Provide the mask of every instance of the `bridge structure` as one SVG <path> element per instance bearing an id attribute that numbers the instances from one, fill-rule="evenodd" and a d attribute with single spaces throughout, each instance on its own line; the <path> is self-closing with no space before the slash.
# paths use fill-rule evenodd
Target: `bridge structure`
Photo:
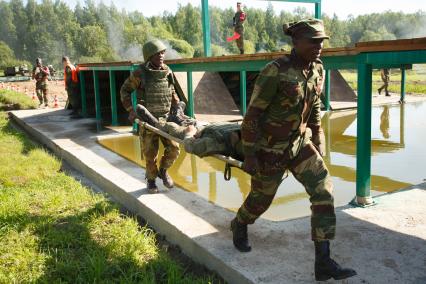
<path id="1" fill-rule="evenodd" d="M 375 203 L 370 194 L 371 184 L 371 120 L 372 98 L 372 70 L 383 68 L 401 68 L 401 94 L 400 101 L 404 103 L 405 93 L 405 70 L 413 64 L 426 64 L 426 38 L 408 39 L 357 43 L 354 47 L 324 49 L 322 55 L 325 71 L 325 109 L 330 111 L 330 70 L 354 69 L 358 71 L 357 90 L 357 98 L 356 189 L 356 204 L 364 207 Z M 240 114 L 245 115 L 247 104 L 247 72 L 258 72 L 269 62 L 287 53 L 281 52 L 211 57 L 210 44 L 210 35 L 208 7 L 208 0 L 202 0 L 202 12 L 204 52 L 207 57 L 171 60 L 166 61 L 173 71 L 186 73 L 188 114 L 194 117 L 193 72 L 238 72 L 240 88 Z M 126 61 L 107 63 L 79 64 L 79 73 L 81 92 L 82 105 L 81 109 L 83 116 L 94 116 L 99 122 L 103 121 L 115 126 L 120 124 L 118 114 L 124 110 L 119 103 L 119 88 L 129 74 L 140 65 L 135 62 Z M 315 7 L 315 16 L 320 19 L 321 13 L 321 0 L 282 0 L 286 2 L 296 2 L 313 3 Z M 136 103 L 135 94 L 132 102 Z M 88 106 L 93 106 L 91 113 Z M 106 113 L 105 108 L 109 109 Z"/>

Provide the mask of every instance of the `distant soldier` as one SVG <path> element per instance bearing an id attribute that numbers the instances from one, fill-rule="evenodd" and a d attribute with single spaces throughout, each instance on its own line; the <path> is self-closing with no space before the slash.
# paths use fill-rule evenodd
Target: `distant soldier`
<path id="1" fill-rule="evenodd" d="M 247 225 L 252 223 L 269 208 L 286 171 L 289 170 L 298 181 L 302 183 L 310 197 L 312 215 L 311 220 L 311 233 L 315 248 L 315 280 L 343 279 L 356 275 L 354 270 L 340 267 L 330 256 L 330 241 L 335 235 L 336 218 L 334 208 L 333 189 L 331 177 L 322 157 L 324 153 L 324 135 L 321 127 L 320 98 L 323 89 L 324 71 L 320 56 L 323 46 L 323 40 L 329 38 L 325 33 L 322 20 L 310 19 L 283 25 L 285 35 L 292 36 L 293 48 L 290 55 L 282 57 L 266 65 L 257 78 L 251 100 L 241 127 L 244 158 L 243 169 L 252 175 L 250 192 L 231 224 L 234 245 L 240 252 L 247 252 L 251 250 L 248 240 Z M 312 138 L 306 137 L 307 128 L 311 128 Z"/>
<path id="2" fill-rule="evenodd" d="M 385 95 L 387 96 L 391 96 L 390 95 L 388 91 L 388 87 L 390 79 L 390 70 L 385 68 L 386 69 L 381 69 L 381 78 L 383 82 L 383 84 L 378 90 L 379 96 L 384 88 L 385 91 Z"/>
<path id="3" fill-rule="evenodd" d="M 67 92 L 68 96 L 67 105 L 69 109 L 69 105 L 73 110 L 71 114 L 77 114 L 80 107 L 80 103 L 81 99 L 79 94 L 78 77 L 78 72 L 76 68 L 70 61 L 69 57 L 63 55 L 62 60 L 64 71 L 64 76 L 65 88 Z"/>
<path id="4" fill-rule="evenodd" d="M 237 2 L 237 11 L 233 17 L 233 21 L 234 31 L 240 35 L 241 36 L 237 39 L 236 40 L 237 46 L 240 52 L 240 54 L 244 54 L 244 22 L 246 19 L 246 14 L 242 9 L 242 7 L 241 2 Z"/>
<path id="5" fill-rule="evenodd" d="M 33 69 L 32 74 L 32 79 L 36 79 L 36 93 L 40 103 L 40 107 L 43 103 L 47 107 L 48 105 L 48 87 L 47 80 L 48 82 L 48 77 L 50 74 L 48 67 L 42 65 L 42 62 L 41 58 L 37 58 L 36 61 L 36 65 Z"/>
<path id="6" fill-rule="evenodd" d="M 142 104 L 151 112 L 154 117 L 158 119 L 166 117 L 169 113 L 172 105 L 177 104 L 179 100 L 174 88 L 174 78 L 171 69 L 164 62 L 164 58 L 166 50 L 166 46 L 159 40 L 151 40 L 144 44 L 143 51 L 145 62 L 126 79 L 121 88 L 120 93 L 122 103 L 124 107 L 129 113 L 129 120 L 134 121 L 136 114 L 132 108 L 131 93 L 136 90 L 138 104 Z M 146 164 L 146 174 L 148 190 L 151 193 L 157 193 L 158 191 L 155 180 L 157 176 L 163 180 L 163 184 L 169 188 L 173 188 L 173 181 L 167 172 L 179 155 L 179 144 L 164 138 L 148 130 L 140 129 L 139 133 L 141 141 L 142 154 L 145 158 Z M 160 169 L 157 168 L 157 159 L 160 139 L 164 146 L 164 155 L 161 159 L 160 164 Z"/>

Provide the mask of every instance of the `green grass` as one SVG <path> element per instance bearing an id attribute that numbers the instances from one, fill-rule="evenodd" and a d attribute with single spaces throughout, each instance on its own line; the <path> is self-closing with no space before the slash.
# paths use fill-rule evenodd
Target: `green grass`
<path id="1" fill-rule="evenodd" d="M 4 76 L 4 71 L 2 70 L 0 70 L 0 76 Z"/>
<path id="2" fill-rule="evenodd" d="M 426 75 L 410 70 L 406 71 L 406 82 L 405 87 L 406 93 L 419 94 L 426 94 Z M 390 92 L 396 93 L 400 93 L 400 71 L 394 71 L 392 70 L 389 86 L 388 88 Z M 342 75 L 351 87 L 355 90 L 357 89 L 357 74 L 358 73 L 344 70 L 340 70 Z M 379 87 L 382 86 L 382 82 L 379 71 L 373 71 L 373 75 L 372 79 L 373 83 L 372 89 L 375 93 Z"/>
<path id="3" fill-rule="evenodd" d="M 37 107 L 37 104 L 31 98 L 26 95 L 25 94 L 13 91 L 7 90 L 2 89 L 1 91 L 0 89 L 0 109 L 5 107 L 6 106 L 13 106 L 10 108 L 17 109 L 33 109 Z"/>
<path id="4" fill-rule="evenodd" d="M 75 180 L 61 171 L 61 161 L 52 156 L 42 148 L 34 144 L 23 134 L 16 131 L 10 126 L 5 112 L 0 112 L 0 218 L 0 283 L 27 283 L 31 282 L 44 283 L 206 283 L 219 281 L 210 274 L 196 274 L 187 271 L 187 267 L 171 258 L 166 252 L 160 249 L 154 232 L 146 226 L 140 226 L 136 219 L 120 213 L 118 206 L 109 201 L 102 194 L 95 194 Z"/>

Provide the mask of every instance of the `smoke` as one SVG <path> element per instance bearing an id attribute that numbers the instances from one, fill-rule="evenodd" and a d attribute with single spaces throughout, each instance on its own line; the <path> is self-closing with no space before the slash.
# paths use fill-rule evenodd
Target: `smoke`
<path id="1" fill-rule="evenodd" d="M 426 14 L 423 13 L 423 15 L 419 17 L 419 24 L 416 24 L 414 28 L 411 23 L 408 22 L 404 25 L 402 29 L 401 34 L 398 38 L 398 39 L 417 38 L 422 37 L 426 37 Z"/>
<path id="2" fill-rule="evenodd" d="M 125 44 L 123 36 L 124 31 L 124 27 L 122 22 L 113 22 L 108 19 L 104 19 L 107 26 L 107 34 L 109 42 L 112 48 L 115 52 L 122 60 L 139 61 L 143 61 L 142 46 L 139 44 L 135 44 L 135 43 L 128 45 Z"/>
<path id="3" fill-rule="evenodd" d="M 182 58 L 182 57 L 178 51 L 174 49 L 169 41 L 161 39 L 161 40 L 166 46 L 167 47 L 165 55 L 165 60 L 169 60 L 178 59 Z"/>

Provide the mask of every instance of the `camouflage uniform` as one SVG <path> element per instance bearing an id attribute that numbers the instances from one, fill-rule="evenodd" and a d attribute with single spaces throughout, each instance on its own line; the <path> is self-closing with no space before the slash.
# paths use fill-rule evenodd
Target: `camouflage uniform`
<path id="1" fill-rule="evenodd" d="M 49 70 L 46 66 L 42 66 L 40 60 L 40 66 L 35 66 L 33 69 L 32 74 L 32 78 L 36 80 L 36 93 L 40 103 L 41 104 L 43 104 L 43 101 L 46 107 L 48 104 L 48 97 L 47 99 L 48 91 L 48 85 L 47 83 L 49 74 L 50 74 Z"/>
<path id="2" fill-rule="evenodd" d="M 238 123 L 222 122 L 213 123 L 203 127 L 199 127 L 197 130 L 197 134 L 193 137 L 186 137 L 186 131 L 187 127 L 178 125 L 172 122 L 165 122 L 160 120 L 159 124 L 155 126 L 165 132 L 173 136 L 183 140 L 183 144 L 186 152 L 202 157 L 218 154 L 234 157 L 236 159 L 243 160 L 242 147 L 240 136 L 240 131 L 241 127 Z"/>
<path id="3" fill-rule="evenodd" d="M 236 12 L 233 18 L 233 21 L 234 31 L 240 35 L 240 37 L 236 40 L 237 46 L 241 54 L 244 54 L 244 26 L 243 24 L 246 18 L 246 14 L 242 10 Z"/>
<path id="4" fill-rule="evenodd" d="M 384 88 L 385 91 L 385 95 L 387 96 L 390 96 L 388 89 L 388 87 L 390 79 L 390 70 L 388 69 L 382 69 L 381 72 L 381 78 L 383 82 L 383 84 L 378 90 L 379 94 L 381 94 L 381 92 Z"/>
<path id="5" fill-rule="evenodd" d="M 81 100 L 79 93 L 79 87 L 78 82 L 74 82 L 72 78 L 72 71 L 71 66 L 67 65 L 64 70 L 65 74 L 65 86 L 67 93 L 68 97 L 68 101 L 71 106 L 72 110 L 77 110 L 80 108 Z"/>
<path id="6" fill-rule="evenodd" d="M 137 98 L 137 103 L 144 105 L 157 119 L 166 117 L 170 110 L 172 103 L 178 101 L 173 84 L 173 76 L 172 72 L 168 66 L 164 64 L 160 70 L 154 69 L 149 60 L 148 62 L 143 64 L 136 70 L 126 80 L 122 86 L 120 92 L 121 100 L 124 107 L 127 111 L 132 111 L 131 93 L 136 90 Z M 160 162 L 160 168 L 169 169 L 179 154 L 179 145 L 175 142 L 162 137 L 148 130 L 142 129 L 139 132 L 142 150 L 141 152 L 144 157 L 146 162 L 146 179 L 153 180 L 158 176 L 157 160 L 159 145 L 159 139 L 164 144 L 164 154 Z"/>
<path id="7" fill-rule="evenodd" d="M 334 238 L 336 221 L 333 202 L 331 178 L 319 150 L 323 143 L 320 121 L 320 95 L 322 91 L 324 71 L 321 61 L 312 62 L 308 73 L 302 70 L 300 60 L 293 50 L 291 55 L 283 57 L 267 65 L 261 72 L 256 82 L 250 104 L 242 124 L 242 132 L 243 150 L 245 155 L 256 155 L 258 164 L 256 172 L 251 181 L 251 191 L 237 214 L 238 221 L 245 224 L 251 224 L 263 213 L 268 209 L 282 180 L 283 175 L 286 170 L 290 170 L 296 179 L 303 184 L 310 197 L 312 214 L 311 224 L 313 240 L 326 240 Z M 312 132 L 312 141 L 305 133 L 308 126 Z"/>

